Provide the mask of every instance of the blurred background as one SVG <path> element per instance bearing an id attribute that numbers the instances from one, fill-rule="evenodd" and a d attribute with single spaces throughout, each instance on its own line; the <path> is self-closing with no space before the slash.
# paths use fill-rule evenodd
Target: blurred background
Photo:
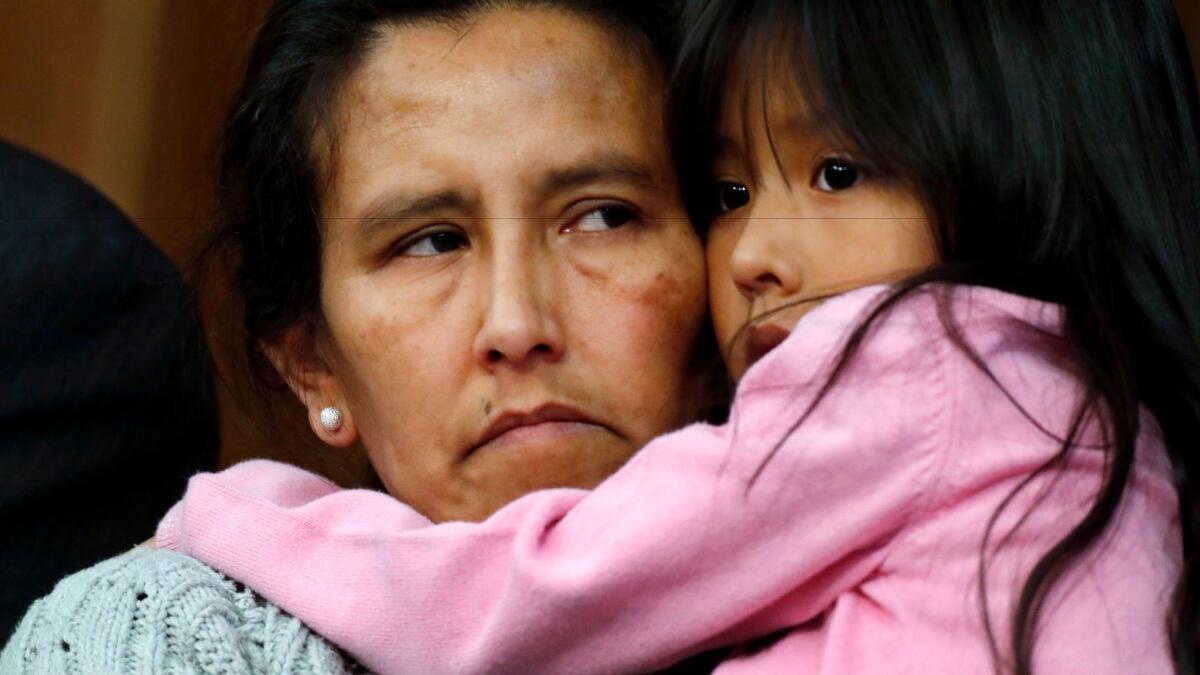
<path id="1" fill-rule="evenodd" d="M 256 27 L 271 2 L 267 0 L 0 0 L 0 137 L 48 157 L 90 181 L 133 218 L 142 231 L 185 271 L 194 252 L 197 232 L 205 230 L 210 217 L 216 140 L 227 103 L 235 88 Z M 222 460 L 225 464 L 250 456 L 296 457 L 270 435 L 261 434 L 223 392 Z M 1200 0 L 1176 0 L 1195 58 L 1200 57 Z"/>
<path id="2" fill-rule="evenodd" d="M 254 34 L 272 0 L 0 0 L 0 138 L 42 155 L 86 179 L 113 201 L 185 274 L 191 271 L 198 248 L 212 228 L 212 208 L 218 140 L 226 108 L 238 85 Z M 310 443 L 303 418 L 297 419 L 298 432 L 290 438 L 259 427 L 227 387 L 218 387 L 221 407 L 221 465 L 258 455 L 287 459 L 328 474 L 360 475 L 366 463 L 344 453 L 323 453 Z M 210 284 L 196 290 L 208 299 L 222 294 Z"/>

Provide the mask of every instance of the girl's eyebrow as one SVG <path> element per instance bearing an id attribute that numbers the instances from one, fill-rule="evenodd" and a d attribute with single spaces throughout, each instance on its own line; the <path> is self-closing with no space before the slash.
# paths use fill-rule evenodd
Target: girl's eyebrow
<path id="1" fill-rule="evenodd" d="M 791 113 L 785 120 L 781 128 L 786 133 L 795 135 L 812 136 L 823 136 L 829 129 L 829 125 L 818 122 L 806 111 Z"/>
<path id="2" fill-rule="evenodd" d="M 779 110 L 777 114 L 768 117 L 764 122 L 770 126 L 772 135 L 785 134 L 795 136 L 818 137 L 828 137 L 836 128 L 827 115 L 818 115 L 803 101 L 797 100 L 795 104 L 790 106 L 785 110 Z"/>
<path id="3" fill-rule="evenodd" d="M 714 143 L 713 151 L 716 156 L 724 156 L 736 154 L 742 151 L 743 140 L 723 133 L 715 134 L 713 139 Z"/>
<path id="4" fill-rule="evenodd" d="M 768 122 L 771 135 L 778 135 L 780 131 L 788 135 L 804 137 L 824 137 L 834 128 L 830 124 L 819 122 L 806 111 L 790 113 L 780 124 Z M 736 136 L 721 131 L 713 136 L 715 155 L 733 154 L 744 150 L 745 139 L 741 136 Z"/>

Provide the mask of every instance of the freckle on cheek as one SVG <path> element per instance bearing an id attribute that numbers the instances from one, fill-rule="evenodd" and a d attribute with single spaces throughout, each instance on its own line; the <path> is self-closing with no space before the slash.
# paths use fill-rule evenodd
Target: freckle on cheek
<path id="1" fill-rule="evenodd" d="M 602 291 L 613 302 L 651 307 L 657 310 L 671 312 L 675 315 L 681 311 L 687 313 L 693 303 L 699 306 L 704 304 L 704 285 L 702 277 L 689 286 L 688 281 L 693 271 L 685 266 L 676 266 L 673 261 L 665 263 L 642 260 L 628 260 L 620 264 L 592 265 L 580 265 L 576 268 L 581 275 Z"/>
<path id="2" fill-rule="evenodd" d="M 681 303 L 685 301 L 686 292 L 683 280 L 679 275 L 671 274 L 664 270 L 660 270 L 654 277 L 654 281 L 646 290 L 643 300 L 646 304 L 668 310 L 679 310 Z"/>

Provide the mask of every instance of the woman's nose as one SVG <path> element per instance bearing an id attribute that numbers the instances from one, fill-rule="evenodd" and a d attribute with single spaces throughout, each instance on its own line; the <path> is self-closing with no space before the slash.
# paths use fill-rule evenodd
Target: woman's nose
<path id="1" fill-rule="evenodd" d="M 497 260 L 493 266 L 492 281 L 485 293 L 483 323 L 474 343 L 475 358 L 486 369 L 493 370 L 503 368 L 525 369 L 540 363 L 554 363 L 562 358 L 565 347 L 557 318 L 553 279 L 544 278 L 538 262 L 529 260 L 527 256 L 515 256 L 515 260 Z"/>
<path id="2" fill-rule="evenodd" d="M 730 270 L 735 284 L 742 295 L 751 300 L 758 296 L 769 295 L 788 295 L 799 292 L 803 286 L 803 278 L 801 260 L 802 254 L 798 230 L 803 224 L 802 219 L 785 215 L 787 210 L 764 208 L 757 205 L 747 216 L 747 221 L 733 250 L 730 262 Z"/>

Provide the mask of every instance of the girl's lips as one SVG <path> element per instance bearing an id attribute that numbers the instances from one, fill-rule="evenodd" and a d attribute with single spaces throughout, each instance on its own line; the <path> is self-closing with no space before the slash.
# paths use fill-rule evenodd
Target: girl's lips
<path id="1" fill-rule="evenodd" d="M 752 365 L 784 341 L 790 334 L 790 330 L 774 324 L 761 324 L 748 328 L 746 342 L 746 355 L 747 367 Z"/>

